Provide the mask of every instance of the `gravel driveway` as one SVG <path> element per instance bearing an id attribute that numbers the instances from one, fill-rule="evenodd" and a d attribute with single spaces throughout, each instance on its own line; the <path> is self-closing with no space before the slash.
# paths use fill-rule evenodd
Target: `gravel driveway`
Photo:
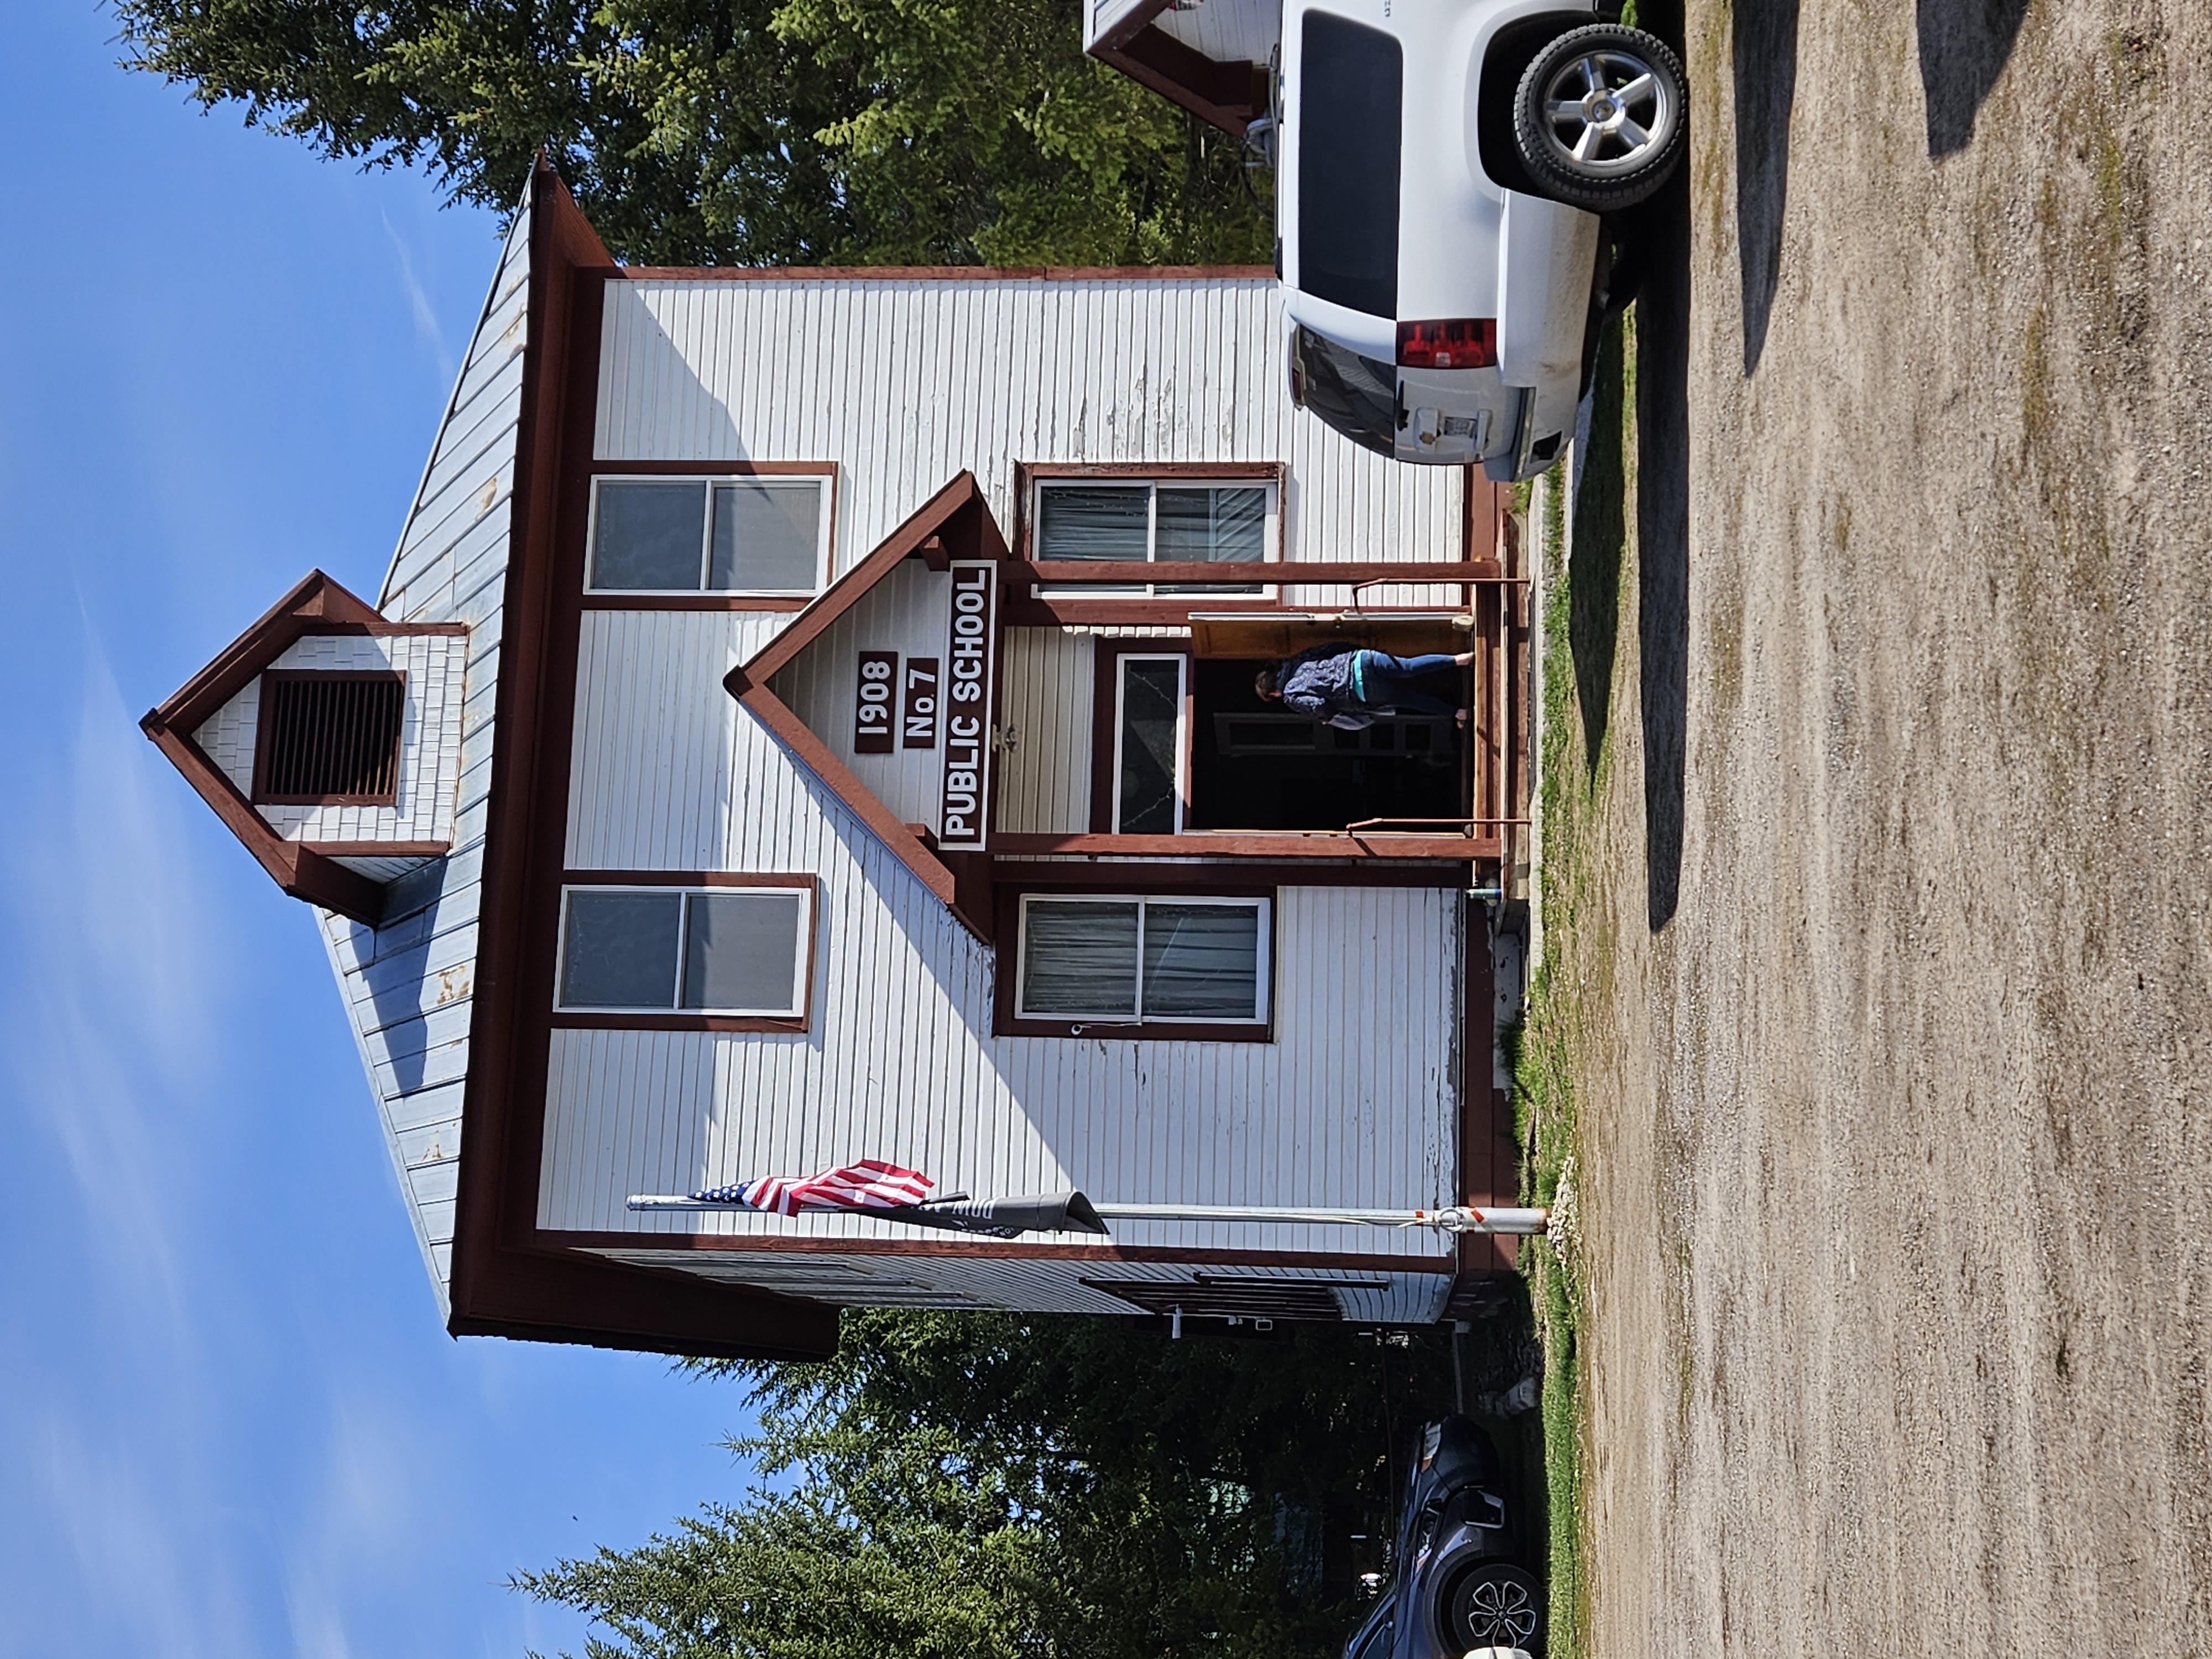
<path id="1" fill-rule="evenodd" d="M 1607 1659 L 1683 1655 L 2212 1654 L 2212 27 L 2204 7 L 1963 0 L 1805 9 L 1741 0 L 1682 20 L 1696 112 L 1692 158 L 1642 309 L 1630 545 L 1611 659 L 1586 660 L 1584 726 L 1607 746 L 1595 808 L 1602 878 L 1549 945 L 1584 988 L 1579 1076 L 1591 1653 Z"/>

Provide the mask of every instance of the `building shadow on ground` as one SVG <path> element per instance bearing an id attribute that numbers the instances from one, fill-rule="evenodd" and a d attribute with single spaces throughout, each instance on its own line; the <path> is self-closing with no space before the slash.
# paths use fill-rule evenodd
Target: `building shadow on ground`
<path id="1" fill-rule="evenodd" d="M 1962 150 L 1971 141 L 1978 111 L 2009 59 L 2027 9 L 2027 0 L 1917 0 L 1917 18 L 1918 55 L 1924 98 L 1928 155 L 1933 160 Z"/>
<path id="2" fill-rule="evenodd" d="M 1731 11 L 1737 227 L 1741 296 L 1743 373 L 1751 375 L 1762 356 L 1777 289 L 1786 200 L 1790 120 L 1796 94 L 1799 0 L 1742 0 Z"/>
<path id="3" fill-rule="evenodd" d="M 1684 836 L 1688 623 L 1689 457 L 1687 422 L 1688 327 L 1690 295 L 1688 179 L 1686 172 L 1644 208 L 1642 231 L 1650 261 L 1638 303 L 1636 390 L 1638 606 L 1646 841 L 1647 915 L 1655 933 L 1672 920 L 1678 904 Z"/>
<path id="4" fill-rule="evenodd" d="M 1620 622 L 1620 573 L 1626 540 L 1623 401 L 1623 325 L 1616 318 L 1606 323 L 1599 347 L 1586 437 L 1578 448 L 1574 465 L 1568 630 L 1587 769 L 1594 777 L 1601 764 L 1611 714 L 1611 697 Z"/>

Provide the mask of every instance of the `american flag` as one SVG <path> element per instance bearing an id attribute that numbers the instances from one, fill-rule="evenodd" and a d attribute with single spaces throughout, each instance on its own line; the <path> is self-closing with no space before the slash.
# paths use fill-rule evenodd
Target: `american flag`
<path id="1" fill-rule="evenodd" d="M 927 1199 L 935 1182 L 921 1173 L 878 1160 L 864 1160 L 799 1179 L 769 1176 L 690 1194 L 696 1201 L 737 1205 L 790 1217 L 805 1211 L 870 1212 L 895 1210 L 920 1204 Z"/>

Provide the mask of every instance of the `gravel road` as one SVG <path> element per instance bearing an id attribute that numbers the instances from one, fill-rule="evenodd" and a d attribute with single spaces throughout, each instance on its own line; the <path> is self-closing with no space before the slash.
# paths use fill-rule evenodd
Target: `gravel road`
<path id="1" fill-rule="evenodd" d="M 2203 6 L 1983 0 L 1819 8 L 1694 4 L 1680 28 L 1693 81 L 1693 147 L 1641 309 L 1633 486 L 1617 645 L 1577 669 L 1611 695 L 1585 697 L 1584 723 L 1607 744 L 1597 823 L 1603 878 L 1553 945 L 1585 991 L 1579 1079 L 1591 1654 L 1603 1659 L 1686 1655 L 2212 1655 L 2212 21 Z"/>

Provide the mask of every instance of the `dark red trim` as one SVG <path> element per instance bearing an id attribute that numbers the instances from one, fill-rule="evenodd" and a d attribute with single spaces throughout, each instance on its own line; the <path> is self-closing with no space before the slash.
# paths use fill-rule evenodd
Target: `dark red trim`
<path id="1" fill-rule="evenodd" d="M 705 1033 L 802 1034 L 810 1028 L 806 1018 L 644 1012 L 592 1013 L 558 1010 L 549 1018 L 550 1030 L 641 1030 Z"/>
<path id="2" fill-rule="evenodd" d="M 603 288 L 619 271 L 543 158 L 533 176 L 528 325 L 495 720 L 497 733 L 488 810 L 484 888 L 451 1287 L 451 1332 L 721 1357 L 819 1358 L 836 1350 L 837 1312 L 823 1305 L 673 1273 L 628 1267 L 567 1250 L 535 1227 L 563 854 Z"/>
<path id="3" fill-rule="evenodd" d="M 819 878 L 810 872 L 755 872 L 718 871 L 571 870 L 564 872 L 563 886 L 653 886 L 804 889 L 815 891 L 819 898 Z"/>
<path id="4" fill-rule="evenodd" d="M 296 641 L 307 635 L 467 635 L 465 623 L 395 623 L 319 569 L 313 570 L 173 695 L 149 714 L 140 724 L 150 733 L 155 724 L 190 735 Z"/>
<path id="5" fill-rule="evenodd" d="M 467 635 L 465 624 L 393 623 L 318 569 L 305 578 L 173 695 L 142 718 L 141 728 L 286 894 L 372 927 L 381 918 L 383 886 L 334 862 L 327 845 L 288 841 L 264 819 L 252 803 L 193 739 L 198 728 L 300 638 L 311 635 L 392 636 L 425 635 Z"/>
<path id="6" fill-rule="evenodd" d="M 824 541 L 834 565 L 842 478 L 839 465 L 833 461 L 627 460 L 595 459 L 592 463 L 593 479 L 630 477 L 812 477 L 829 478 L 828 507 Z M 796 611 L 803 610 L 818 596 L 816 592 L 787 595 L 702 592 L 697 594 L 637 593 L 620 590 L 586 590 L 583 605 L 587 610 Z"/>
<path id="7" fill-rule="evenodd" d="M 1114 834 L 1113 805 L 1119 732 L 1116 719 L 1121 660 L 1129 656 L 1180 657 L 1185 661 L 1182 749 L 1176 760 L 1182 785 L 1188 785 L 1194 722 L 1194 652 L 1189 641 L 1168 638 L 1099 638 L 1095 646 L 1090 824 L 1094 834 Z"/>
<path id="8" fill-rule="evenodd" d="M 590 466 L 594 478 L 639 476 L 700 477 L 705 477 L 812 476 L 830 477 L 834 482 L 840 475 L 837 461 L 768 461 L 722 459 L 660 460 L 594 458 Z"/>
<path id="9" fill-rule="evenodd" d="M 1026 890 L 1143 890 L 1170 872 L 1179 884 L 1178 890 L 1242 892 L 1293 887 L 1387 887 L 1463 889 L 1468 875 L 1464 863 L 1427 862 L 1274 863 L 1243 859 L 1172 863 L 1097 860 L 1027 863 L 1000 858 L 994 867 L 997 879 Z"/>
<path id="10" fill-rule="evenodd" d="M 434 858 L 445 856 L 450 850 L 449 842 L 303 842 L 309 849 L 326 858 L 392 859 L 396 858 Z"/>
<path id="11" fill-rule="evenodd" d="M 1486 478 L 1478 465 L 1464 468 L 1462 543 L 1464 557 L 1470 562 L 1500 562 L 1501 544 L 1499 527 L 1510 493 Z"/>
<path id="12" fill-rule="evenodd" d="M 1014 531 L 1010 544 L 1013 557 L 1024 562 L 1032 559 L 1035 524 L 1033 501 L 1039 481 L 1089 478 L 1157 482 L 1201 480 L 1273 487 L 1277 503 L 1275 537 L 1261 563 L 1264 584 L 1273 588 L 1282 580 L 1283 541 L 1287 493 L 1287 466 L 1282 462 L 1017 462 L 1014 468 Z M 1041 595 L 1032 588 L 1015 585 L 1004 600 L 1008 625 L 1188 625 L 1190 611 L 1249 605 L 1262 607 L 1279 605 L 1278 594 L 1187 593 L 1169 598 L 1150 595 L 1121 599 Z M 1209 566 L 1216 580 L 1233 574 L 1219 566 Z"/>
<path id="13" fill-rule="evenodd" d="M 1190 896 L 1257 898 L 1267 900 L 1269 927 L 1267 1018 L 1264 1023 L 1115 1022 L 1097 1019 L 1070 1020 L 1020 1016 L 1014 1008 L 1018 966 L 1012 954 L 1019 949 L 1019 905 L 1023 895 L 1097 891 L 1091 883 L 1046 880 L 1002 880 L 996 888 L 996 963 L 994 981 L 994 1036 L 1079 1038 L 1121 1041 L 1267 1043 L 1274 1042 L 1279 906 L 1274 889 L 1249 880 L 1224 881 L 1211 874 L 1193 880 L 1188 866 L 1121 866 L 1133 878 L 1126 890 L 1144 897 Z"/>
<path id="14" fill-rule="evenodd" d="M 1124 36 L 1121 29 L 1091 48 L 1089 54 L 1221 130 L 1239 137 L 1267 105 L 1267 72 L 1252 63 L 1213 60 L 1155 27 L 1143 27 Z M 1133 15 L 1149 17 L 1165 9 L 1164 5 Z"/>
<path id="15" fill-rule="evenodd" d="M 1004 626 L 1042 627 L 1089 626 L 1188 628 L 1194 613 L 1210 614 L 1248 608 L 1260 617 L 1285 608 L 1276 596 L 1233 593 L 1191 594 L 1166 598 L 1099 598 L 1009 594 L 1002 603 L 1001 614 Z M 1280 583 L 1280 564 L 1263 565 L 1270 586 Z M 1370 617 L 1389 613 L 1369 610 Z"/>
<path id="16" fill-rule="evenodd" d="M 764 684 L 749 684 L 737 693 L 738 700 L 793 756 L 860 818 L 861 822 L 941 901 L 951 906 L 956 896 L 956 880 L 939 854 L 931 850 Z M 744 671 L 732 670 L 732 682 Z"/>
<path id="17" fill-rule="evenodd" d="M 945 559 L 1006 561 L 1006 546 L 973 473 L 964 471 L 939 490 L 754 658 L 730 672 L 724 685 L 780 742 L 851 811 L 981 941 L 989 942 L 992 915 L 987 900 L 989 864 L 984 855 L 939 853 L 890 811 L 771 690 L 769 682 L 908 556 L 929 556 L 932 544 Z M 994 656 L 1004 655 L 1000 641 Z"/>
<path id="18" fill-rule="evenodd" d="M 807 915 L 806 958 L 801 1011 L 795 1016 L 728 1015 L 684 1012 L 605 1013 L 555 1008 L 549 1023 L 551 1030 L 624 1030 L 769 1034 L 803 1032 L 810 1029 L 819 960 L 823 895 L 819 878 L 809 872 L 781 872 L 571 870 L 565 872 L 562 887 L 671 887 L 686 889 L 781 889 L 807 891 L 811 901 Z"/>
<path id="19" fill-rule="evenodd" d="M 142 729 L 286 894 L 373 927 L 382 916 L 383 886 L 337 863 L 321 849 L 282 837 L 267 823 L 229 778 L 191 738 L 157 722 L 158 709 L 142 720 Z"/>
<path id="20" fill-rule="evenodd" d="M 758 595 L 634 593 L 610 590 L 588 592 L 582 596 L 581 609 L 586 611 L 663 611 L 788 613 L 801 611 L 812 602 L 811 597 L 781 599 Z"/>
<path id="21" fill-rule="evenodd" d="M 963 470 L 907 519 L 865 559 L 838 580 L 761 653 L 732 672 L 732 678 L 759 687 L 791 662 L 908 557 L 923 553 L 925 543 L 936 538 L 950 558 L 1005 560 L 1007 553 L 982 491 L 972 472 Z"/>
<path id="22" fill-rule="evenodd" d="M 1128 40 L 1151 25 L 1154 20 L 1170 9 L 1174 0 L 1140 0 L 1120 18 L 1114 27 L 1092 44 L 1091 50 L 1117 50 L 1126 45 Z"/>
<path id="23" fill-rule="evenodd" d="M 1486 561 L 1414 562 L 1275 561 L 1260 567 L 1270 582 L 1297 586 L 1334 586 L 1460 584 L 1508 580 L 1495 561 Z M 1148 582 L 1192 583 L 1220 582 L 1225 573 L 1255 568 L 1202 562 L 1044 560 L 1012 562 L 1004 574 L 1005 581 L 1052 586 L 1132 586 Z M 1196 595 L 1193 599 L 1202 602 L 1219 596 Z"/>
<path id="24" fill-rule="evenodd" d="M 1510 1206 L 1518 1203 L 1518 1152 L 1514 1138 L 1510 1100 L 1493 1086 L 1495 1035 L 1494 969 L 1489 911 L 1481 902 L 1467 900 L 1463 968 L 1465 996 L 1462 1043 L 1458 1157 L 1459 1201 L 1477 1206 Z M 1516 1241 L 1504 1235 L 1462 1234 L 1456 1245 L 1462 1273 L 1511 1270 L 1516 1260 Z"/>
<path id="25" fill-rule="evenodd" d="M 1067 463 L 1018 461 L 1013 468 L 1015 529 L 1011 545 L 1018 559 L 1030 560 L 1034 523 L 1031 504 L 1036 483 L 1058 479 L 1193 480 L 1272 485 L 1276 489 L 1278 505 L 1278 541 L 1267 564 L 1281 562 L 1280 535 L 1288 470 L 1283 462 L 1190 462 L 1183 461 Z"/>
<path id="26" fill-rule="evenodd" d="M 1202 1266 L 1277 1267 L 1451 1275 L 1460 1270 L 1452 1256 L 1401 1257 L 1348 1253 L 1261 1251 L 1151 1246 L 1049 1244 L 925 1237 L 890 1240 L 774 1235 L 579 1231 L 541 1234 L 568 1249 L 646 1253 L 895 1256 L 1163 1263 Z"/>
<path id="27" fill-rule="evenodd" d="M 1450 860 L 1458 863 L 1493 860 L 1499 854 L 1497 836 L 1429 836 L 1364 832 L 1231 832 L 1190 831 L 1180 836 L 1124 836 L 1090 833 L 1004 833 L 994 837 L 994 850 L 1002 858 L 1073 856 L 1117 858 L 1213 858 Z"/>
<path id="28" fill-rule="evenodd" d="M 611 275 L 631 281 L 832 282 L 992 281 L 1000 282 L 1072 282 L 1111 280 L 1156 280 L 1165 281 L 1276 280 L 1273 267 L 1235 265 L 1207 266 L 994 267 L 952 266 L 695 267 L 623 266 Z"/>

